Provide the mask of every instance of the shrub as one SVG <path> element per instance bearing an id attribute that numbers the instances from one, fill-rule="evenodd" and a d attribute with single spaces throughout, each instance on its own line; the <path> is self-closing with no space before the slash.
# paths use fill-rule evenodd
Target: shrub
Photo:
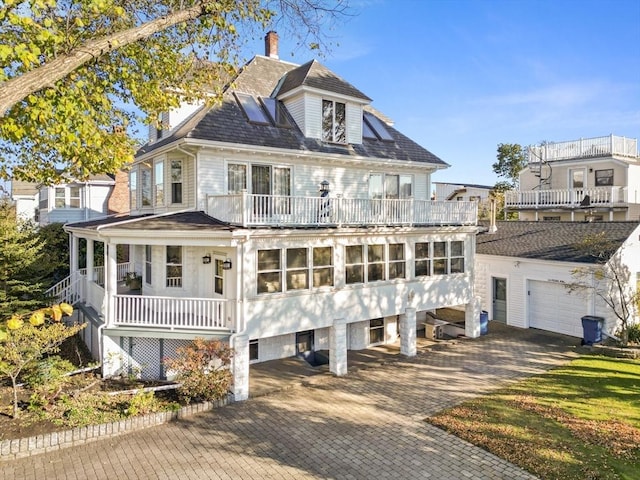
<path id="1" fill-rule="evenodd" d="M 177 358 L 165 359 L 164 364 L 167 369 L 175 373 L 175 379 L 183 385 L 178 390 L 179 395 L 188 403 L 193 399 L 203 401 L 213 400 L 223 398 L 229 391 L 232 381 L 232 375 L 229 367 L 232 354 L 232 350 L 228 345 L 216 340 L 207 340 L 197 337 L 190 345 L 176 349 Z"/>
<path id="2" fill-rule="evenodd" d="M 628 339 L 630 343 L 640 344 L 640 323 L 636 323 L 634 324 L 629 326 L 627 331 L 628 335 Z"/>

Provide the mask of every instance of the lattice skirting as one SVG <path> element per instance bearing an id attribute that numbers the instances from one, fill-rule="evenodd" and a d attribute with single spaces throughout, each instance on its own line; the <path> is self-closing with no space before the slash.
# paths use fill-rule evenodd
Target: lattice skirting
<path id="1" fill-rule="evenodd" d="M 166 373 L 162 363 L 163 359 L 169 357 L 175 357 L 177 347 L 188 345 L 191 342 L 187 340 L 164 339 L 137 337 L 121 337 L 120 342 L 122 365 L 121 369 L 123 374 L 146 380 L 159 379 L 166 379 Z"/>

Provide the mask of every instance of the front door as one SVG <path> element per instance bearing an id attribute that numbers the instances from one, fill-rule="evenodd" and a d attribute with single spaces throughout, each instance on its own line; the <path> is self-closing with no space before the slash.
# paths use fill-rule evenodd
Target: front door
<path id="1" fill-rule="evenodd" d="M 492 282 L 493 286 L 492 290 L 493 304 L 493 320 L 506 323 L 507 301 L 507 280 L 504 278 L 493 277 Z"/>

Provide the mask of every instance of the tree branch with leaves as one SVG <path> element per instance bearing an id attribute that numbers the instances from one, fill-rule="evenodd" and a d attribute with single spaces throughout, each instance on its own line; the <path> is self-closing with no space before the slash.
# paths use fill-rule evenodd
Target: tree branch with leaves
<path id="1" fill-rule="evenodd" d="M 132 127 L 143 120 L 158 126 L 159 115 L 186 102 L 200 101 L 215 102 L 239 65 L 242 46 L 258 32 L 262 34 L 267 27 L 280 26 L 305 41 L 311 37 L 310 47 L 317 48 L 324 44 L 322 29 L 347 13 L 347 0 L 93 0 L 86 2 L 70 0 L 6 0 L 0 8 L 0 140 L 0 178 L 15 178 L 49 184 L 59 181 L 61 177 L 83 179 L 91 174 L 113 173 L 131 160 L 138 144 Z"/>
<path id="2" fill-rule="evenodd" d="M 572 272 L 572 281 L 564 286 L 571 293 L 576 293 L 588 298 L 593 295 L 600 299 L 617 319 L 615 330 L 621 343 L 626 346 L 628 342 L 628 334 L 630 326 L 634 324 L 638 313 L 637 309 L 640 301 L 640 291 L 633 288 L 632 279 L 632 273 L 624 261 L 624 247 L 618 248 L 618 244 L 609 239 L 605 232 L 588 236 L 576 244 L 576 248 L 593 259 L 594 263 L 588 266 L 575 268 Z"/>

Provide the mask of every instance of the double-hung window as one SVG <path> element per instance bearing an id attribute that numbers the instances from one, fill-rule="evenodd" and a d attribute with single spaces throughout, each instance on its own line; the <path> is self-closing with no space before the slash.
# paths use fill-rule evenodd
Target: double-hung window
<path id="1" fill-rule="evenodd" d="M 438 241 L 433 243 L 433 275 L 449 274 L 448 261 L 448 243 L 445 241 Z"/>
<path id="2" fill-rule="evenodd" d="M 333 251 L 332 247 L 313 247 L 313 287 L 333 286 L 334 282 Z"/>
<path id="3" fill-rule="evenodd" d="M 227 188 L 229 194 L 237 194 L 247 189 L 247 164 L 235 164 L 229 163 L 227 170 Z"/>
<path id="4" fill-rule="evenodd" d="M 363 246 L 361 245 L 345 246 L 345 275 L 347 284 L 364 283 L 364 263 Z"/>
<path id="5" fill-rule="evenodd" d="M 182 246 L 166 246 L 166 287 L 182 287 Z"/>
<path id="6" fill-rule="evenodd" d="M 415 269 L 415 277 L 424 276 L 431 276 L 431 269 L 430 246 L 429 242 L 417 242 L 414 247 Z"/>
<path id="7" fill-rule="evenodd" d="M 164 206 L 164 163 L 165 162 L 161 161 L 156 162 L 154 167 L 155 199 L 155 206 Z"/>
<path id="8" fill-rule="evenodd" d="M 183 165 L 182 160 L 171 160 L 171 204 L 181 204 L 183 201 Z"/>
<path id="9" fill-rule="evenodd" d="M 386 280 L 385 271 L 385 245 L 367 245 L 367 282 Z"/>
<path id="10" fill-rule="evenodd" d="M 390 244 L 388 248 L 389 248 L 389 280 L 400 278 L 405 278 L 405 265 L 404 244 Z"/>
<path id="11" fill-rule="evenodd" d="M 142 206 L 152 206 L 152 175 L 151 166 L 143 164 L 140 169 L 141 189 L 141 196 L 142 194 L 141 202 Z"/>
<path id="12" fill-rule="evenodd" d="M 464 241 L 451 241 L 450 246 L 450 273 L 464 273 Z"/>
<path id="13" fill-rule="evenodd" d="M 307 248 L 291 248 L 286 250 L 286 270 L 287 290 L 309 289 L 309 275 L 308 252 Z"/>
<path id="14" fill-rule="evenodd" d="M 257 269 L 257 293 L 263 293 L 282 292 L 282 286 L 281 249 L 267 249 L 265 250 L 258 250 Z"/>
<path id="15" fill-rule="evenodd" d="M 322 100 L 322 140 L 329 142 L 343 144 L 347 143 L 346 138 L 346 107 L 345 103 L 328 100 Z"/>
<path id="16" fill-rule="evenodd" d="M 55 208 L 80 208 L 81 204 L 81 188 L 77 186 L 71 186 L 67 187 L 55 187 L 54 196 L 55 199 L 54 204 Z"/>
<path id="17" fill-rule="evenodd" d="M 130 199 L 130 209 L 134 211 L 137 207 L 137 170 L 131 170 L 129 177 Z"/>

